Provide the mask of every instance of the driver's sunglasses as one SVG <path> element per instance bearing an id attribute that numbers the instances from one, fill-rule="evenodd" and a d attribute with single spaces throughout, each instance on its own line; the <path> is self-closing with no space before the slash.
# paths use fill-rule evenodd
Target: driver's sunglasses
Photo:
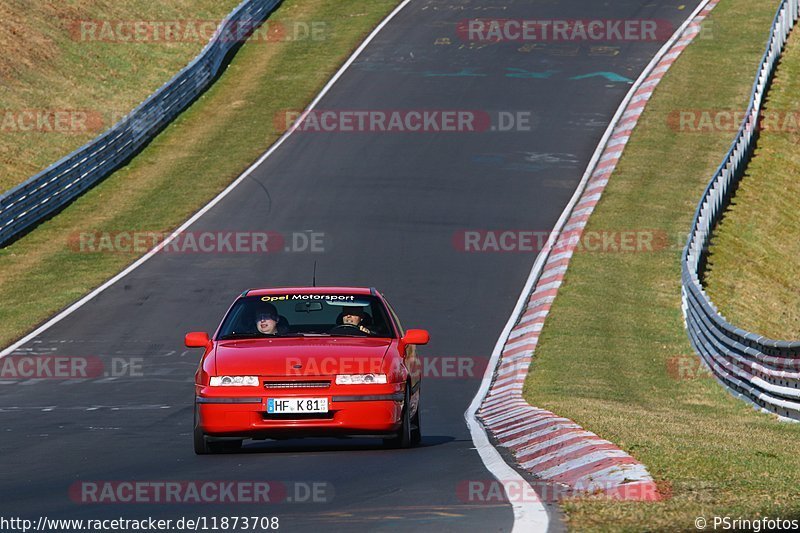
<path id="1" fill-rule="evenodd" d="M 273 315 L 269 314 L 261 314 L 257 316 L 257 320 L 259 321 L 263 321 L 270 320 L 277 321 L 277 317 Z"/>

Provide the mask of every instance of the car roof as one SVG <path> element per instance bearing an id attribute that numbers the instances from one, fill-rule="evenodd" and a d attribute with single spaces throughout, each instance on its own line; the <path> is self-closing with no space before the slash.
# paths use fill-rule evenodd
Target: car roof
<path id="1" fill-rule="evenodd" d="M 252 296 L 258 296 L 290 293 L 297 294 L 320 294 L 341 293 L 365 295 L 378 295 L 374 288 L 356 287 L 277 287 L 275 288 L 266 288 L 250 289 L 244 292 L 243 295 Z"/>

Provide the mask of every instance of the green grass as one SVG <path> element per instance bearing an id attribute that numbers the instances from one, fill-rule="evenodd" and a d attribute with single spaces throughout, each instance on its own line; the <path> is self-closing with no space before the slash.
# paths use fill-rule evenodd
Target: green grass
<path id="1" fill-rule="evenodd" d="M 800 194 L 800 152 L 797 148 L 800 142 L 800 41 L 796 35 L 788 45 L 765 104 L 765 128 L 759 139 L 754 157 L 731 205 L 716 232 L 710 250 L 709 267 L 705 281 L 709 295 L 724 315 L 737 326 L 772 338 L 785 340 L 800 339 L 800 230 L 800 210 L 797 205 Z"/>
<path id="2" fill-rule="evenodd" d="M 0 347 L 9 344 L 134 261 L 138 255 L 122 253 L 78 253 L 69 247 L 70 238 L 85 231 L 166 231 L 174 229 L 228 185 L 281 135 L 273 119 L 282 110 L 304 108 L 370 31 L 399 2 L 395 0 L 286 0 L 270 20 L 274 22 L 325 22 L 324 41 L 301 40 L 270 43 L 248 43 L 242 47 L 220 80 L 130 163 L 91 190 L 58 215 L 0 253 Z"/>
<path id="3" fill-rule="evenodd" d="M 569 418 L 617 444 L 644 463 L 669 498 L 659 503 L 626 503 L 581 499 L 564 504 L 570 528 L 577 530 L 693 530 L 696 516 L 800 516 L 800 503 L 795 495 L 800 481 L 794 444 L 800 437 L 800 426 L 781 423 L 737 400 L 709 377 L 675 374 L 674 367 L 697 361 L 684 330 L 680 306 L 680 245 L 658 251 L 637 253 L 575 253 L 560 293 L 543 330 L 524 393 L 529 402 Z M 733 132 L 693 133 L 676 131 L 669 119 L 676 111 L 698 109 L 744 109 L 778 1 L 723 0 L 710 16 L 711 38 L 698 39 L 684 52 L 655 92 L 588 226 L 587 231 L 659 229 L 681 244 L 676 236 L 685 235 L 703 190 L 733 140 Z"/>
<path id="4" fill-rule="evenodd" d="M 57 2 L 22 0 L 5 0 L 0 6 L 0 51 L 0 108 L 3 120 L 0 132 L 0 159 L 3 169 L 0 179 L 0 193 L 12 188 L 90 140 L 137 105 L 197 55 L 205 44 L 202 40 L 139 42 L 100 42 L 81 37 L 75 22 L 122 21 L 221 21 L 241 0 L 171 0 L 167 3 L 148 0 L 128 0 L 121 2 L 102 0 L 72 0 Z M 26 124 L 14 120 L 22 110 L 58 111 L 75 110 L 88 113 L 90 118 L 83 129 L 80 122 L 56 132 L 40 131 L 25 131 Z"/>
<path id="5" fill-rule="evenodd" d="M 800 482 L 793 443 L 800 437 L 800 427 L 778 423 L 737 401 L 710 379 L 678 380 L 666 370 L 674 357 L 694 358 L 683 330 L 680 309 L 680 249 L 676 246 L 660 252 L 632 254 L 577 253 L 544 331 L 525 393 L 532 403 L 569 417 L 618 444 L 645 463 L 672 498 L 655 504 L 578 501 L 565 505 L 570 526 L 575 529 L 679 529 L 692 530 L 694 517 L 703 514 L 798 516 L 800 507 L 794 495 Z M 0 251 L 0 345 L 7 344 L 134 261 L 134 254 L 78 254 L 68 248 L 69 237 L 79 232 L 128 230 L 165 231 L 176 227 L 229 183 L 278 137 L 272 120 L 279 110 L 303 108 L 363 37 L 396 4 L 398 0 L 286 0 L 275 19 L 328 21 L 331 31 L 325 44 L 305 42 L 245 45 L 218 83 L 165 131 L 140 156 L 27 237 Z M 696 41 L 678 61 L 656 92 L 590 224 L 589 230 L 658 228 L 673 236 L 687 231 L 697 200 L 731 140 L 732 134 L 678 134 L 666 124 L 671 111 L 683 109 L 743 109 L 777 1 L 724 0 L 713 14 L 712 38 Z"/>

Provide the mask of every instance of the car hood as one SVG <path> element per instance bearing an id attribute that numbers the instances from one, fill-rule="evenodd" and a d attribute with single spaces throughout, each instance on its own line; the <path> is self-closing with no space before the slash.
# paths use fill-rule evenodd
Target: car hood
<path id="1" fill-rule="evenodd" d="M 215 366 L 217 375 L 299 376 L 312 376 L 380 372 L 382 361 L 391 343 L 391 339 L 334 337 L 303 337 L 297 338 L 254 339 L 223 341 L 217 343 L 215 353 Z"/>

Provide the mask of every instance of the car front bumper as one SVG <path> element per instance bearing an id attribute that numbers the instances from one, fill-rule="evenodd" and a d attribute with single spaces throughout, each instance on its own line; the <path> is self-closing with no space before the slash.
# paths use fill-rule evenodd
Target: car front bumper
<path id="1" fill-rule="evenodd" d="M 306 390 L 275 390 L 265 391 L 259 388 L 207 387 L 197 387 L 196 401 L 199 427 L 209 437 L 273 438 L 289 438 L 313 436 L 391 436 L 400 428 L 404 397 L 404 383 L 397 384 L 340 386 L 322 391 Z M 327 397 L 329 411 L 324 413 L 269 415 L 266 407 L 268 399 L 305 398 L 318 398 Z"/>

